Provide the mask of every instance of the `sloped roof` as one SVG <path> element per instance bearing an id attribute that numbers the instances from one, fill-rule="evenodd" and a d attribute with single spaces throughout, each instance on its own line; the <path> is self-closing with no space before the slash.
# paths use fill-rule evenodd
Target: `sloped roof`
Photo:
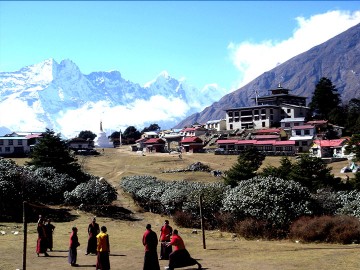
<path id="1" fill-rule="evenodd" d="M 269 133 L 278 133 L 282 130 L 277 128 L 273 128 L 271 129 L 262 129 L 254 131 L 254 133 L 258 134 Z"/>
<path id="2" fill-rule="evenodd" d="M 217 140 L 217 144 L 234 144 L 238 142 L 240 140 Z"/>
<path id="3" fill-rule="evenodd" d="M 321 147 L 338 147 L 343 145 L 347 140 L 348 139 L 335 139 L 333 140 L 314 140 L 314 143 L 320 146 Z"/>
<path id="4" fill-rule="evenodd" d="M 181 143 L 196 143 L 203 142 L 202 139 L 201 139 L 198 137 L 185 137 L 182 141 L 181 139 Z"/>
<path id="5" fill-rule="evenodd" d="M 163 144 L 166 142 L 160 138 L 151 138 L 147 140 L 143 143 L 146 144 Z"/>
<path id="6" fill-rule="evenodd" d="M 312 125 L 301 125 L 299 126 L 295 126 L 291 128 L 294 130 L 309 129 L 313 129 L 316 128 Z"/>
<path id="7" fill-rule="evenodd" d="M 277 139 L 281 137 L 278 135 L 255 135 L 254 138 L 255 140 L 264 139 Z"/>

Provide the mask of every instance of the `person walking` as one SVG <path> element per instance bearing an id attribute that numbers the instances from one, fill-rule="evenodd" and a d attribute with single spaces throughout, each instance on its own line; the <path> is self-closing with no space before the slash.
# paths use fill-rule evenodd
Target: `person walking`
<path id="1" fill-rule="evenodd" d="M 73 266 L 77 267 L 79 265 L 75 262 L 77 262 L 77 247 L 81 245 L 80 244 L 78 240 L 78 236 L 77 235 L 78 230 L 75 226 L 73 227 L 72 228 L 72 232 L 70 236 L 69 249 L 68 257 L 68 261 L 71 266 Z"/>
<path id="2" fill-rule="evenodd" d="M 164 224 L 161 228 L 160 231 L 159 240 L 161 244 L 160 247 L 160 260 L 167 260 L 169 259 L 169 255 L 172 251 L 172 245 L 168 246 L 166 245 L 170 242 L 172 233 L 173 231 L 172 227 L 169 225 L 169 221 L 167 220 L 165 220 Z"/>
<path id="3" fill-rule="evenodd" d="M 88 240 L 87 249 L 85 255 L 92 254 L 97 254 L 97 236 L 100 232 L 100 228 L 98 223 L 96 223 L 96 219 L 95 216 L 92 220 L 92 221 L 88 226 Z"/>
<path id="4" fill-rule="evenodd" d="M 160 267 L 158 259 L 157 250 L 158 241 L 157 234 L 153 231 L 151 229 L 151 224 L 147 224 L 145 233 L 143 235 L 142 242 L 145 248 L 144 262 L 143 269 L 144 270 L 160 270 Z"/>
<path id="5" fill-rule="evenodd" d="M 47 219 L 47 223 L 45 225 L 45 229 L 47 240 L 47 250 L 48 248 L 51 252 L 53 248 L 53 235 L 55 227 L 52 223 L 51 225 L 51 220 L 49 219 Z"/>
<path id="6" fill-rule="evenodd" d="M 38 258 L 40 253 L 43 253 L 45 257 L 48 257 L 49 255 L 47 252 L 47 239 L 45 227 L 44 222 L 43 216 L 39 215 L 39 219 L 37 225 L 37 231 L 38 235 L 36 249 L 36 251 Z"/>
<path id="7" fill-rule="evenodd" d="M 174 229 L 173 234 L 171 241 L 167 245 L 171 246 L 170 245 L 174 246 L 174 250 L 169 256 L 169 266 L 165 268 L 169 270 L 174 270 L 174 268 L 178 268 L 195 265 L 196 264 L 198 265 L 198 269 L 202 269 L 202 268 L 201 264 L 191 257 L 185 246 L 183 239 L 178 235 L 178 230 Z"/>
<path id="8" fill-rule="evenodd" d="M 100 269 L 101 270 L 110 270 L 110 259 L 109 261 L 110 247 L 109 236 L 107 233 L 107 228 L 104 226 L 101 227 L 101 232 L 96 236 L 97 240 L 97 257 L 96 270 Z"/>

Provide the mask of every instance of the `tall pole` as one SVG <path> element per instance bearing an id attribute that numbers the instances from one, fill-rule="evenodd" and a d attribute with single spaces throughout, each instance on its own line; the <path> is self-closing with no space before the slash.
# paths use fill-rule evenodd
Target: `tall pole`
<path id="1" fill-rule="evenodd" d="M 203 249 L 206 249 L 205 234 L 204 223 L 204 219 L 202 213 L 202 195 L 201 193 L 199 199 L 200 213 L 201 223 L 202 235 Z"/>
<path id="2" fill-rule="evenodd" d="M 120 139 L 119 144 L 120 142 L 119 147 L 123 146 L 122 145 L 122 132 L 120 128 L 120 136 L 119 141 Z"/>
<path id="3" fill-rule="evenodd" d="M 27 242 L 27 228 L 26 211 L 26 203 L 24 200 L 23 205 L 23 232 L 24 236 L 23 245 L 23 270 L 26 270 L 26 260 Z"/>

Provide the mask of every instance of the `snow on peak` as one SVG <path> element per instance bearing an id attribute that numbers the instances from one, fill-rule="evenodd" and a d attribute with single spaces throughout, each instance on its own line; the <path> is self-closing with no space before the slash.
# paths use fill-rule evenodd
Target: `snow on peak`
<path id="1" fill-rule="evenodd" d="M 36 84 L 48 84 L 53 80 L 54 74 L 53 72 L 55 67 L 58 65 L 54 59 L 50 58 L 39 63 L 25 67 L 19 71 L 22 73 L 27 77 L 27 83 Z"/>

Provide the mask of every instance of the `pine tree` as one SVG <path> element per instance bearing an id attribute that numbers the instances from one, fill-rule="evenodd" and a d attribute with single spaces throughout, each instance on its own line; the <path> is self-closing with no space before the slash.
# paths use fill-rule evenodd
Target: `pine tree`
<path id="1" fill-rule="evenodd" d="M 37 167 L 52 167 L 59 173 L 64 173 L 80 181 L 84 180 L 84 175 L 81 171 L 81 167 L 77 162 L 76 158 L 72 156 L 66 146 L 66 142 L 60 138 L 60 134 L 55 135 L 53 130 L 46 129 L 46 132 L 42 134 L 42 137 L 39 141 L 34 147 L 31 154 L 31 160 L 26 163 L 26 165 L 33 165 Z"/>
<path id="2" fill-rule="evenodd" d="M 336 88 L 328 78 L 323 77 L 317 84 L 311 101 L 309 104 L 311 111 L 316 114 L 316 117 L 320 119 L 329 119 L 330 112 L 334 109 L 339 107 L 341 102 L 339 93 L 338 93 Z"/>
<path id="3" fill-rule="evenodd" d="M 224 183 L 233 187 L 237 186 L 238 182 L 243 180 L 247 180 L 254 177 L 259 167 L 261 166 L 262 162 L 266 157 L 261 153 L 254 147 L 252 147 L 247 149 L 239 155 L 236 163 L 225 173 L 226 175 L 224 178 Z"/>

